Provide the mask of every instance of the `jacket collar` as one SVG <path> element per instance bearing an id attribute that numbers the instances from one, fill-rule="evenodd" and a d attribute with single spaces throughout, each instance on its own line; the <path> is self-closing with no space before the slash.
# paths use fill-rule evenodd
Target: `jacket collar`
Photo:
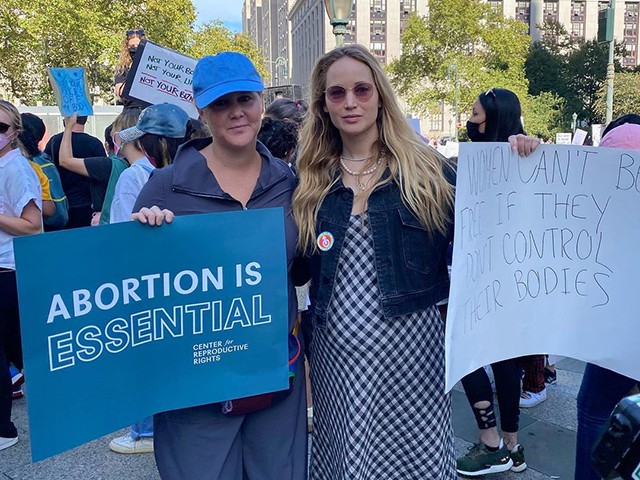
<path id="1" fill-rule="evenodd" d="M 212 138 L 191 140 L 180 146 L 174 160 L 173 170 L 172 188 L 198 195 L 226 196 L 207 164 L 205 157 L 199 152 L 213 142 Z M 259 140 L 256 144 L 256 149 L 261 156 L 262 164 L 259 177 L 253 195 L 257 194 L 269 188 L 288 175 L 293 176 L 293 172 L 284 162 L 273 157 L 269 151 Z"/>

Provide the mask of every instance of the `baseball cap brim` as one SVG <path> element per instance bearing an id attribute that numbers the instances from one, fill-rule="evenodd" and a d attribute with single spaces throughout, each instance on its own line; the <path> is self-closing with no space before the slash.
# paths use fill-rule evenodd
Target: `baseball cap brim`
<path id="1" fill-rule="evenodd" d="M 146 133 L 140 129 L 136 126 L 128 128 L 116 133 L 124 143 L 126 143 L 134 141 L 142 137 Z"/>
<path id="2" fill-rule="evenodd" d="M 262 82 L 250 80 L 231 80 L 231 81 L 217 85 L 201 92 L 195 99 L 196 106 L 201 109 L 206 107 L 219 98 L 230 93 L 237 92 L 262 92 L 264 88 Z"/>

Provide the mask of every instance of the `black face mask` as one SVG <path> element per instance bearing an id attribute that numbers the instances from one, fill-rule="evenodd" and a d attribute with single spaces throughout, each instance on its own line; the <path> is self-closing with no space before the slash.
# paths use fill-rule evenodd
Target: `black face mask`
<path id="1" fill-rule="evenodd" d="M 137 47 L 130 47 L 129 50 L 128 48 L 131 59 L 133 60 L 135 56 L 137 51 Z"/>
<path id="2" fill-rule="evenodd" d="M 481 142 L 486 141 L 486 134 L 479 131 L 480 126 L 483 122 L 481 124 L 473 123 L 467 120 L 466 126 L 467 130 L 467 134 L 469 138 L 472 142 Z"/>

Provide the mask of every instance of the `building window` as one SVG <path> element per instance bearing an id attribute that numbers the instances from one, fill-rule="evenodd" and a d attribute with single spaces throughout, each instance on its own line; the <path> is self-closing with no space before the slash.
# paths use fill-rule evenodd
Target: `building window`
<path id="1" fill-rule="evenodd" d="M 382 18 L 386 17 L 387 0 L 371 0 L 370 6 L 371 18 Z"/>
<path id="2" fill-rule="evenodd" d="M 558 20 L 558 0 L 548 0 L 544 2 L 544 6 L 543 15 L 545 20 Z"/>
<path id="3" fill-rule="evenodd" d="M 577 38 L 584 38 L 584 23 L 582 22 L 572 22 L 572 26 L 571 35 L 574 39 Z"/>
<path id="4" fill-rule="evenodd" d="M 444 106 L 442 102 L 440 104 L 440 111 L 434 114 L 429 116 L 429 122 L 430 126 L 429 127 L 430 131 L 444 131 Z"/>
<path id="5" fill-rule="evenodd" d="M 524 22 L 528 24 L 530 16 L 530 1 L 518 1 L 516 4 L 516 19 Z"/>
<path id="6" fill-rule="evenodd" d="M 584 1 L 572 0 L 571 7 L 572 21 L 576 21 L 579 20 L 583 21 L 584 19 L 586 4 Z"/>
<path id="7" fill-rule="evenodd" d="M 497 13 L 502 14 L 503 12 L 503 1 L 501 0 L 489 0 L 489 2 L 488 2 L 490 6 L 496 14 Z"/>

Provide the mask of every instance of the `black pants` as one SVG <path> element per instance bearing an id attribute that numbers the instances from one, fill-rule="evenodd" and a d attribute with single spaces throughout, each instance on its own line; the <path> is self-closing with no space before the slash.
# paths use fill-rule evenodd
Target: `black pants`
<path id="1" fill-rule="evenodd" d="M 22 354 L 16 281 L 15 271 L 0 269 L 0 437 L 12 438 L 17 436 L 17 431 L 11 420 L 12 396 L 12 387 L 8 364 L 12 361 L 17 368 L 22 369 Z"/>
<path id="2" fill-rule="evenodd" d="M 519 427 L 520 375 L 520 369 L 515 358 L 491 364 L 495 380 L 498 403 L 500 410 L 500 423 L 502 431 L 512 433 L 517 432 Z M 490 405 L 486 410 L 493 410 L 493 394 L 489 378 L 483 367 L 462 378 L 462 383 L 469 402 L 472 408 L 477 402 L 488 401 Z M 476 414 L 479 429 L 483 427 Z"/>

